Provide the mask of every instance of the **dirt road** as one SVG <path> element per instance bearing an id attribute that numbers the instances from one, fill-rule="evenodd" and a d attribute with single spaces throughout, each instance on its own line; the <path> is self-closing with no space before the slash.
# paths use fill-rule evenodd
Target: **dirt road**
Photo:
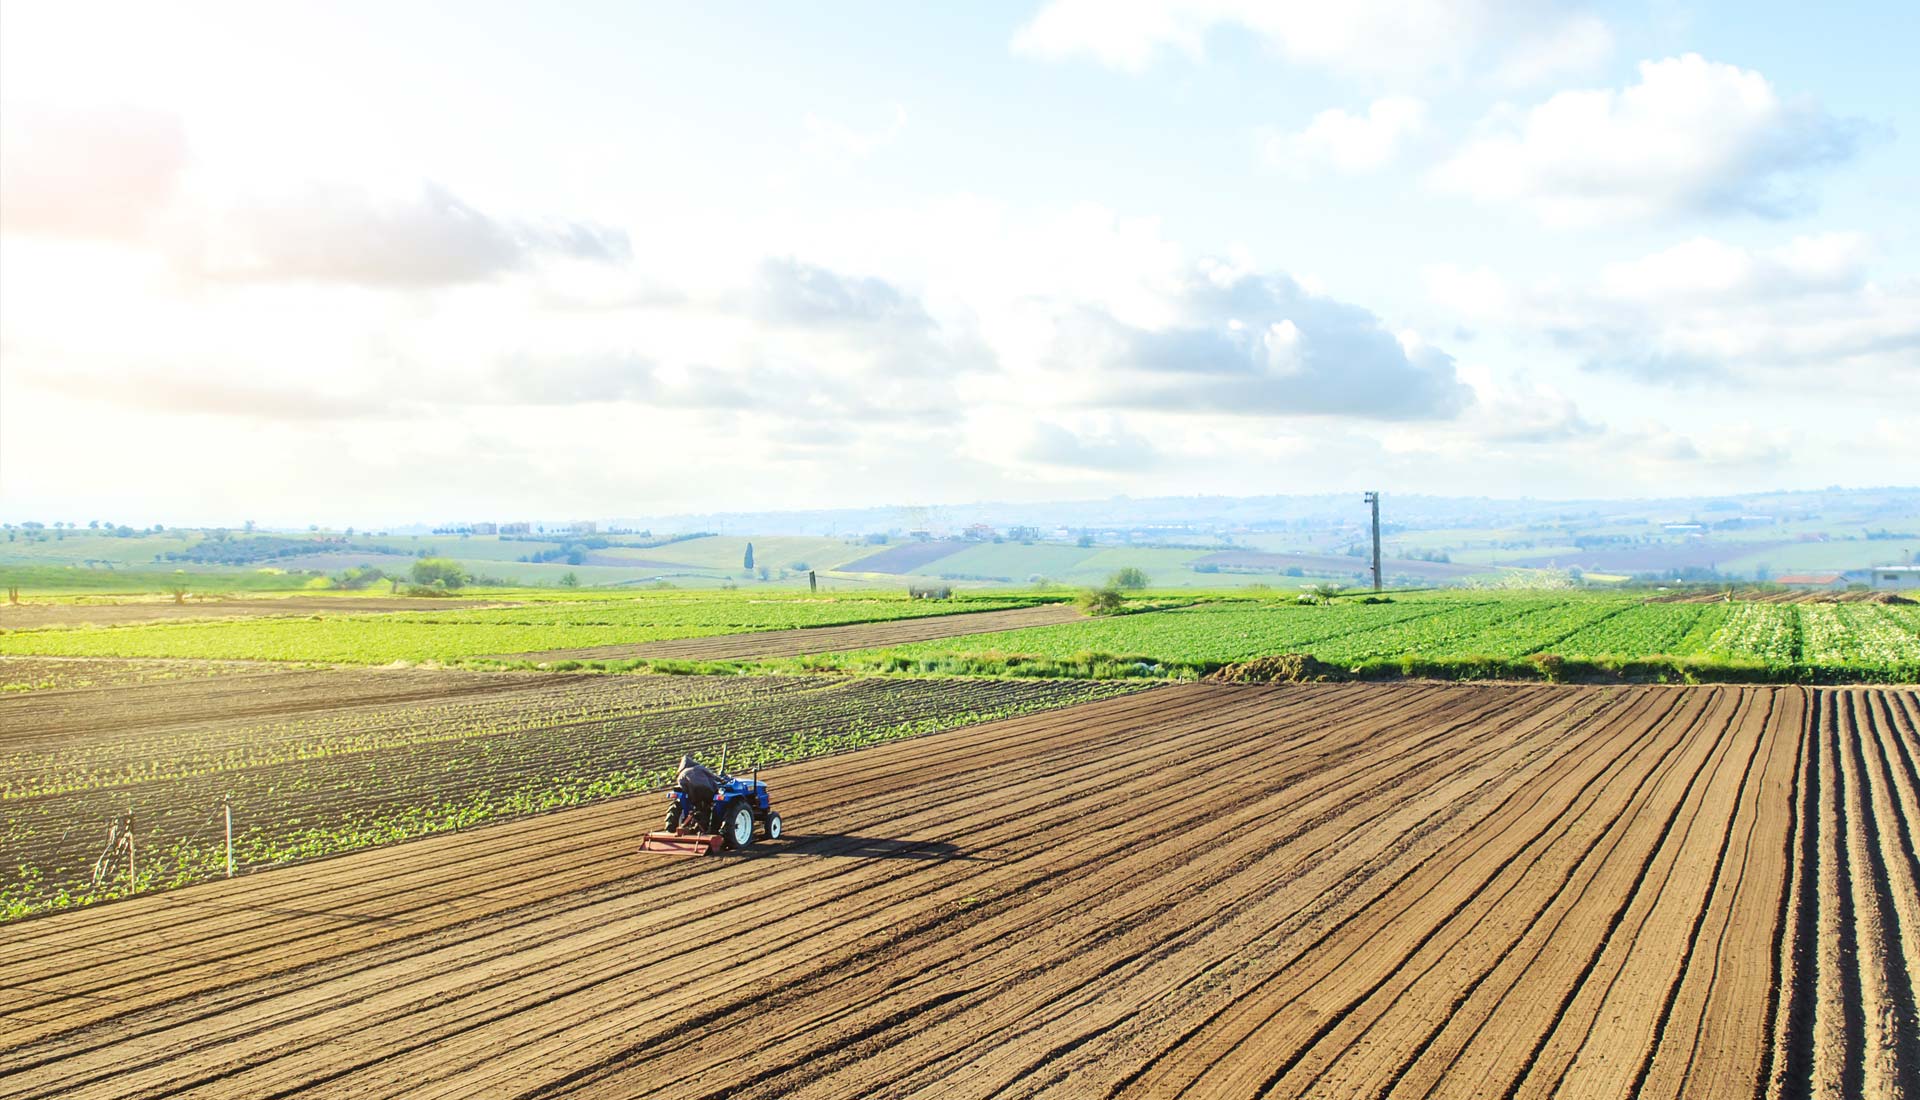
<path id="1" fill-rule="evenodd" d="M 701 637 L 628 645 L 616 645 L 505 655 L 493 659 L 544 661 L 665 659 L 678 660 L 740 660 L 797 656 L 887 646 L 1076 621 L 1084 616 L 1070 604 L 1052 604 L 1007 610 L 937 615 L 920 618 Z"/>
<path id="2" fill-rule="evenodd" d="M 1911 691 L 1432 686 L 1174 687 L 819 760 L 768 774 L 793 835 L 740 856 L 677 860 L 634 855 L 655 800 L 621 801 L 13 925 L 0 936 L 0 1095 L 13 1096 L 753 1096 L 1913 1096 L 1920 1065 L 1914 1002 L 1920 696 Z"/>

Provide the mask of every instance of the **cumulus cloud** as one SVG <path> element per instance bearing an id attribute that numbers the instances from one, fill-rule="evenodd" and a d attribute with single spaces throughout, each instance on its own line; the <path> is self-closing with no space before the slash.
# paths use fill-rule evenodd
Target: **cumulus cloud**
<path id="1" fill-rule="evenodd" d="M 1484 123 L 1484 132 L 1434 172 L 1440 187 L 1487 201 L 1520 203 L 1550 225 L 1576 225 L 1692 214 L 1745 213 L 1777 218 L 1808 207 L 1807 173 L 1852 156 L 1860 137 L 1859 123 L 1833 117 L 1811 102 L 1783 99 L 1761 73 L 1688 55 L 1639 65 L 1640 81 L 1625 88 L 1561 92 L 1523 113 L 1504 109 Z"/>
<path id="2" fill-rule="evenodd" d="M 482 281 L 522 268 L 539 255 L 602 262 L 625 261 L 632 254 L 625 233 L 583 222 L 560 221 L 543 224 L 500 219 L 476 209 L 440 185 L 428 183 L 412 194 L 386 198 L 355 187 L 314 186 L 279 201 L 251 200 L 217 220 L 192 263 L 198 273 L 219 280 L 314 282 L 396 287 L 443 286 Z"/>
<path id="3" fill-rule="evenodd" d="M 12 122 L 0 137 L 6 155 L 0 158 L 0 231 L 88 240 L 139 241 L 174 200 L 189 155 L 185 131 L 176 117 L 138 108 L 121 106 L 59 110 L 27 108 L 6 115 Z"/>
<path id="4" fill-rule="evenodd" d="M 1117 426 L 1085 432 L 1076 432 L 1052 422 L 1042 421 L 1035 424 L 1029 437 L 1018 453 L 1022 460 L 1054 466 L 1101 472 L 1131 472 L 1151 468 L 1159 462 L 1158 451 L 1146 437 Z"/>
<path id="5" fill-rule="evenodd" d="M 1364 114 L 1354 115 L 1338 108 L 1320 112 L 1302 132 L 1269 136 L 1264 143 L 1267 160 L 1276 167 L 1293 168 L 1308 165 L 1326 165 L 1347 174 L 1377 170 L 1394 161 L 1404 144 L 1424 128 L 1428 111 L 1424 102 L 1409 96 L 1391 96 L 1376 100 Z"/>
<path id="6" fill-rule="evenodd" d="M 1284 59 L 1340 71 L 1402 81 L 1436 73 L 1457 77 L 1472 69 L 1489 69 L 1502 81 L 1531 81 L 1595 63 L 1611 50 L 1611 36 L 1604 23 L 1589 14 L 1552 4 L 1522 3 L 1517 0 L 1352 0 L 1338 4 L 1291 0 L 1052 0 L 1016 32 L 1011 45 L 1016 52 L 1048 59 L 1087 56 L 1118 70 L 1143 71 L 1167 50 L 1196 59 L 1204 55 L 1207 37 L 1217 29 L 1236 28 L 1251 34 Z"/>
<path id="7" fill-rule="evenodd" d="M 1474 387 L 1476 399 L 1461 424 L 1474 438 L 1495 443 L 1557 445 L 1602 435 L 1607 428 L 1583 415 L 1574 399 L 1559 388 L 1522 376 L 1501 378 L 1484 369 L 1462 368 L 1461 374 Z"/>
<path id="8" fill-rule="evenodd" d="M 911 375 L 991 368 L 993 355 L 966 323 L 940 324 L 919 297 L 881 278 L 849 275 L 789 258 L 774 258 L 761 263 L 752 287 L 735 308 L 767 328 L 770 340 L 780 337 L 769 354 L 804 358 L 824 348 L 791 339 L 791 331 L 820 336 L 826 353 L 861 358 L 888 375 Z"/>
<path id="9" fill-rule="evenodd" d="M 1856 233 L 1800 236 L 1778 247 L 1750 249 L 1702 236 L 1643 257 L 1611 263 L 1585 282 L 1516 289 L 1486 270 L 1434 269 L 1428 276 L 1435 296 L 1470 319 L 1518 326 L 1538 332 L 1579 356 L 1586 368 L 1667 382 L 1746 378 L 1752 370 L 1789 369 L 1802 373 L 1872 368 L 1909 374 L 1920 368 L 1920 284 L 1882 285 L 1870 277 L 1871 247 Z"/>
<path id="10" fill-rule="evenodd" d="M 1260 276 L 1216 266 L 1197 275 L 1173 297 L 1177 322 L 1155 330 L 1127 324 L 1100 310 L 1082 308 L 1061 319 L 1054 362 L 1084 375 L 1086 403 L 1101 406 L 1176 412 L 1240 415 L 1335 415 L 1384 420 L 1446 419 L 1458 414 L 1471 399 L 1471 390 L 1458 380 L 1451 356 L 1409 334 L 1395 334 L 1366 309 L 1310 293 L 1285 275 Z"/>

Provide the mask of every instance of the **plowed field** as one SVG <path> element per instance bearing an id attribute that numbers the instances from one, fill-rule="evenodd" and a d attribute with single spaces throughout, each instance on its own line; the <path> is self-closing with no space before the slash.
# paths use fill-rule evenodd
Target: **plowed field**
<path id="1" fill-rule="evenodd" d="M 1085 617 L 1071 605 L 1051 604 L 1007 610 L 940 615 L 931 617 L 688 638 L 629 645 L 614 645 L 506 655 L 502 658 L 541 661 L 665 659 L 678 660 L 742 660 L 806 655 L 904 644 L 1078 621 Z"/>
<path id="2" fill-rule="evenodd" d="M 1920 1059 L 1914 992 L 1920 918 L 1914 849 L 1919 700 L 1912 691 L 1459 686 L 1170 687 L 763 772 L 789 820 L 790 838 L 737 856 L 679 860 L 633 854 L 657 800 L 619 801 L 11 925 L 0 940 L 0 1094 L 25 1097 L 164 1096 L 906 1096 L 1915 1096 Z"/>

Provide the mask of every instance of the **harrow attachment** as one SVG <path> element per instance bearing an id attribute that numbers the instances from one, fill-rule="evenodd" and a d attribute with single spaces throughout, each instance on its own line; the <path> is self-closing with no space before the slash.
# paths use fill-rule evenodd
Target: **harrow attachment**
<path id="1" fill-rule="evenodd" d="M 664 831 L 647 833 L 640 850 L 645 853 L 677 855 L 705 855 L 717 853 L 722 847 L 723 839 L 722 835 L 693 832 Z"/>

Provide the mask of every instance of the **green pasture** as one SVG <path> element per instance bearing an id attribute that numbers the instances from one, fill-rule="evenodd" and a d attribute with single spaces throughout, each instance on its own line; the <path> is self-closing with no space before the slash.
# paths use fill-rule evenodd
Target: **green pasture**
<path id="1" fill-rule="evenodd" d="M 372 664 L 439 661 L 552 649 L 609 645 L 811 626 L 822 626 L 1029 606 L 1031 597 L 911 601 L 902 595 L 840 599 L 789 592 L 638 593 L 617 599 L 548 600 L 513 608 L 352 614 L 351 598 L 342 599 L 342 614 L 92 627 L 45 628 L 0 634 L 0 655 L 231 659 Z"/>

